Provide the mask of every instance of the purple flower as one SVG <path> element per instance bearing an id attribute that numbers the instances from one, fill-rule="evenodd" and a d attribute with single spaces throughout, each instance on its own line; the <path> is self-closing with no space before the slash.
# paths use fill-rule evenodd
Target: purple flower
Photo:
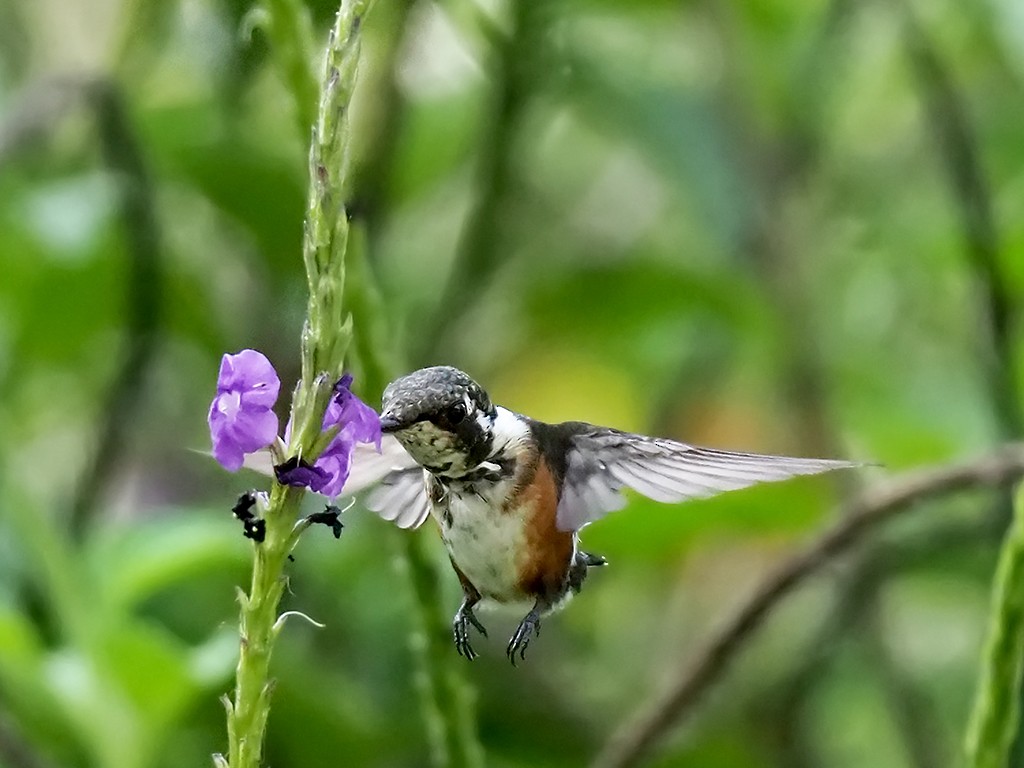
<path id="1" fill-rule="evenodd" d="M 353 380 L 352 374 L 345 374 L 334 387 L 335 394 L 325 414 L 324 428 L 338 424 L 343 424 L 343 431 L 347 431 L 355 442 L 366 443 L 374 443 L 379 454 L 381 450 L 382 434 L 379 417 L 375 410 L 364 403 L 349 390 Z"/>
<path id="2" fill-rule="evenodd" d="M 271 363 L 261 352 L 246 348 L 235 355 L 223 355 L 217 383 L 217 393 L 210 407 L 208 419 L 215 459 L 229 471 L 236 471 L 242 467 L 245 455 L 270 445 L 278 435 L 278 419 L 272 408 L 279 394 L 280 380 Z"/>
<path id="3" fill-rule="evenodd" d="M 346 433 L 344 428 L 332 441 L 314 464 L 313 470 L 323 473 L 324 479 L 315 485 L 311 484 L 311 489 L 331 498 L 338 496 L 348 478 L 351 467 L 351 457 L 356 443 Z"/>
<path id="4" fill-rule="evenodd" d="M 352 455 L 357 443 L 374 443 L 379 453 L 382 439 L 379 418 L 375 411 L 357 398 L 350 390 L 352 375 L 347 373 L 336 384 L 335 393 L 326 411 L 322 424 L 323 430 L 340 425 L 340 430 L 312 466 L 299 461 L 294 466 L 282 465 L 277 472 L 278 482 L 289 485 L 303 485 L 328 497 L 334 497 L 340 494 L 350 472 Z"/>

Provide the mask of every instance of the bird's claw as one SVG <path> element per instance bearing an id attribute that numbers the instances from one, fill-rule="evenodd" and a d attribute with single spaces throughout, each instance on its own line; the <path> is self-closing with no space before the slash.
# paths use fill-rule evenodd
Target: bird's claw
<path id="1" fill-rule="evenodd" d="M 483 637 L 487 637 L 486 630 L 476 617 L 471 608 L 464 605 L 457 612 L 453 621 L 453 635 L 456 648 L 460 655 L 471 661 L 478 656 L 471 645 L 469 628 L 471 624 Z"/>
<path id="2" fill-rule="evenodd" d="M 540 615 L 534 610 L 525 616 L 510 639 L 507 647 L 506 654 L 513 666 L 516 666 L 516 655 L 521 660 L 525 660 L 525 653 L 532 636 L 539 637 L 540 627 Z"/>

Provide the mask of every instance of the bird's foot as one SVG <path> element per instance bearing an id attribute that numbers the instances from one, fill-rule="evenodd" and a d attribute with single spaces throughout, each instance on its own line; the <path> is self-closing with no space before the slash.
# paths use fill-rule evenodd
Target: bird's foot
<path id="1" fill-rule="evenodd" d="M 587 567 L 598 567 L 606 565 L 608 563 L 607 559 L 602 556 L 585 552 L 581 552 L 580 555 L 582 560 Z"/>
<path id="2" fill-rule="evenodd" d="M 523 619 L 510 639 L 507 647 L 506 654 L 514 667 L 516 663 L 516 655 L 521 660 L 525 660 L 525 653 L 532 636 L 539 637 L 540 617 L 539 611 L 535 607 Z"/>
<path id="3" fill-rule="evenodd" d="M 471 624 L 482 636 L 487 637 L 487 631 L 475 616 L 471 606 L 463 603 L 455 615 L 453 622 L 453 635 L 456 648 L 459 654 L 471 661 L 478 655 L 471 646 L 469 628 Z"/>
<path id="4" fill-rule="evenodd" d="M 604 557 L 585 552 L 580 551 L 576 553 L 568 578 L 568 586 L 575 593 L 579 593 L 586 578 L 590 567 L 598 567 L 606 565 L 607 561 Z"/>

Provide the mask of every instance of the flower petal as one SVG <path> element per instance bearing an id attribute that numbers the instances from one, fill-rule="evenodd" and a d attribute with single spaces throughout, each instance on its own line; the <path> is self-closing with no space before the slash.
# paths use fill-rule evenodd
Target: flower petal
<path id="1" fill-rule="evenodd" d="M 244 452 L 230 433 L 231 423 L 218 407 L 216 398 L 211 406 L 208 420 L 209 424 L 213 454 L 215 459 L 228 470 L 234 472 L 241 468 L 244 460 Z"/>
<path id="2" fill-rule="evenodd" d="M 320 493 L 331 498 L 340 495 L 350 473 L 353 444 L 348 441 L 342 441 L 343 445 L 328 455 L 322 455 L 316 463 L 315 468 L 323 470 L 329 479 L 318 489 Z"/>
<path id="3" fill-rule="evenodd" d="M 250 349 L 244 349 L 233 355 L 227 354 L 223 356 L 218 379 L 218 392 L 236 391 L 241 394 L 245 405 L 260 406 L 266 408 L 272 407 L 276 401 L 280 390 L 280 380 L 270 361 L 260 352 Z"/>
<path id="4" fill-rule="evenodd" d="M 257 410 L 241 410 L 230 426 L 230 432 L 244 453 L 250 453 L 261 449 L 273 443 L 278 433 L 278 416 L 272 411 L 263 409 Z"/>
<path id="5" fill-rule="evenodd" d="M 242 466 L 244 455 L 269 445 L 277 438 L 278 420 L 271 408 L 279 395 L 280 381 L 268 359 L 257 350 L 245 349 L 236 354 L 223 356 L 218 377 L 217 392 L 209 410 L 208 419 L 214 456 L 227 469 L 234 472 Z"/>
<path id="6" fill-rule="evenodd" d="M 348 433 L 354 442 L 375 443 L 380 452 L 382 436 L 379 417 L 375 410 L 363 402 L 350 391 L 352 376 L 346 373 L 335 386 L 335 394 L 325 416 L 325 426 L 341 424 L 343 431 Z"/>

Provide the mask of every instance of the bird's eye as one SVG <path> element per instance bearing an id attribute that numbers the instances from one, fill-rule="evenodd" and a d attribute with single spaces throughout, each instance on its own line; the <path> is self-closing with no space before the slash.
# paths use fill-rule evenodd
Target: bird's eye
<path id="1" fill-rule="evenodd" d="M 458 402 L 449 407 L 445 412 L 446 421 L 453 426 L 457 425 L 463 421 L 466 417 L 467 413 L 466 407 L 464 403 Z"/>

